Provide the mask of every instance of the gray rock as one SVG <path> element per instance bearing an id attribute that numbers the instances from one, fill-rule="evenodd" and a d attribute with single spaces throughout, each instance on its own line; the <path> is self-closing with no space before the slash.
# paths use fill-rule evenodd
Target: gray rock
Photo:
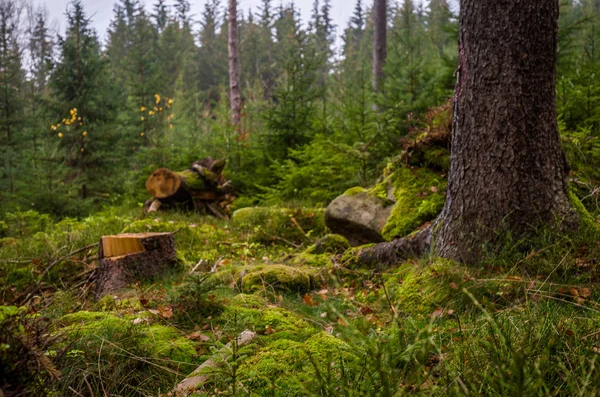
<path id="1" fill-rule="evenodd" d="M 393 208 L 393 203 L 389 201 L 368 193 L 365 191 L 349 194 L 347 193 L 333 200 L 326 209 L 325 218 L 326 225 L 333 232 L 341 235 L 347 238 L 350 243 L 354 246 L 370 243 L 376 243 L 385 241 L 381 234 L 381 232 L 389 217 Z"/>

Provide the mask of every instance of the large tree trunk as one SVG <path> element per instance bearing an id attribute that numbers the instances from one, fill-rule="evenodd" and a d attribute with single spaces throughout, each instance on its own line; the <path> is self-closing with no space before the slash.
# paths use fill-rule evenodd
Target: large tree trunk
<path id="1" fill-rule="evenodd" d="M 383 70 L 387 55 L 387 0 L 375 0 L 374 5 L 374 20 L 373 53 L 373 88 L 374 92 L 380 92 L 383 88 L 383 84 L 384 74 Z"/>
<path id="2" fill-rule="evenodd" d="M 559 7 L 557 0 L 531 0 L 524 2 L 513 0 L 496 0 L 492 1 L 465 0 L 461 3 L 458 80 L 455 95 L 455 114 L 448 188 L 446 204 L 434 229 L 433 239 L 437 252 L 442 256 L 466 262 L 477 261 L 483 243 L 494 242 L 496 234 L 510 232 L 517 238 L 528 235 L 541 225 L 553 226 L 562 221 L 572 227 L 578 224 L 578 219 L 569 202 L 566 178 L 568 170 L 565 157 L 560 147 L 555 106 L 555 77 L 557 26 Z"/>
<path id="3" fill-rule="evenodd" d="M 242 101 L 239 77 L 238 47 L 237 24 L 237 0 L 229 0 L 228 31 L 229 78 L 230 90 L 230 98 L 232 117 L 232 124 L 240 133 L 239 129 L 241 120 L 241 111 Z"/>
<path id="4" fill-rule="evenodd" d="M 496 246 L 502 243 L 502 238 L 510 234 L 513 240 L 532 236 L 539 227 L 556 227 L 560 224 L 563 229 L 575 229 L 580 219 L 569 203 L 566 176 L 568 171 L 565 157 L 560 147 L 555 106 L 555 73 L 558 7 L 558 0 L 497 0 L 491 1 L 463 0 L 461 4 L 458 79 L 456 88 L 449 179 L 445 207 L 433 226 L 413 238 L 380 245 L 364 251 L 361 260 L 374 264 L 396 261 L 408 251 L 422 253 L 429 245 L 441 256 L 467 263 L 478 262 L 485 246 Z"/>

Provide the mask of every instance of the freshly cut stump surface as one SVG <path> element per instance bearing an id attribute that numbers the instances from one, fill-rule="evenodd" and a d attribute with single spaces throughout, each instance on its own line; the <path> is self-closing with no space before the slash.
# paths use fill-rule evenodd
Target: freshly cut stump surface
<path id="1" fill-rule="evenodd" d="M 124 234 L 102 237 L 100 242 L 99 255 L 99 263 L 97 273 L 96 295 L 98 299 L 109 293 L 115 292 L 135 282 L 159 276 L 175 266 L 176 262 L 176 253 L 174 237 L 172 233 L 139 233 L 135 234 Z"/>
<path id="2" fill-rule="evenodd" d="M 179 189 L 181 185 L 181 180 L 179 176 L 166 168 L 160 168 L 153 172 L 146 182 L 146 189 L 153 197 L 160 199 L 165 199 L 175 194 Z"/>

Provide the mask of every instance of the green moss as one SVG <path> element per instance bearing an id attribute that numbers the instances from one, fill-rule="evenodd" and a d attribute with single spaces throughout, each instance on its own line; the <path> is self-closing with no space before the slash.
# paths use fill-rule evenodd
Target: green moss
<path id="1" fill-rule="evenodd" d="M 246 294 L 242 293 L 238 294 L 229 300 L 231 305 L 238 306 L 246 308 L 252 308 L 256 309 L 264 306 L 267 304 L 265 299 L 259 295 L 251 294 Z"/>
<path id="2" fill-rule="evenodd" d="M 257 199 L 253 197 L 242 196 L 235 199 L 235 200 L 230 206 L 231 211 L 234 212 L 240 209 L 244 208 L 253 207 L 257 205 L 258 201 Z"/>
<path id="3" fill-rule="evenodd" d="M 315 284 L 314 278 L 316 271 L 284 265 L 261 265 L 248 270 L 247 274 L 242 278 L 242 288 L 244 292 L 268 291 L 297 292 L 308 292 Z"/>
<path id="4" fill-rule="evenodd" d="M 79 326 L 84 327 L 87 329 L 100 329 L 112 325 L 114 329 L 117 329 L 124 325 L 124 319 L 116 317 L 110 313 L 106 312 L 98 312 L 80 311 L 63 316 L 59 322 L 65 326 Z"/>
<path id="5" fill-rule="evenodd" d="M 18 245 L 16 244 L 20 241 L 18 239 L 9 237 L 5 237 L 7 238 L 0 238 L 0 248 L 4 247 L 13 246 Z"/>
<path id="6" fill-rule="evenodd" d="M 187 186 L 192 190 L 198 191 L 202 191 L 207 189 L 205 181 L 198 173 L 192 170 L 187 170 L 176 173 L 184 179 Z"/>
<path id="7" fill-rule="evenodd" d="M 284 338 L 294 340 L 302 341 L 319 331 L 312 326 L 305 320 L 295 313 L 285 309 L 276 307 L 267 307 L 264 303 L 257 308 L 253 308 L 237 305 L 232 301 L 231 305 L 227 306 L 223 314 L 222 318 L 225 322 L 230 323 L 235 321 L 238 327 L 252 330 L 263 335 L 263 339 L 271 340 Z"/>
<path id="8" fill-rule="evenodd" d="M 324 253 L 339 254 L 344 252 L 351 247 L 350 244 L 346 238 L 340 235 L 336 234 L 328 234 L 320 239 L 312 246 L 307 249 L 305 253 L 314 254 L 322 254 Z"/>
<path id="9" fill-rule="evenodd" d="M 314 267 L 321 268 L 325 267 L 331 264 L 332 254 L 314 254 L 307 252 L 303 252 L 293 256 L 291 263 L 296 266 L 310 266 Z M 310 246 L 309 250 L 313 248 L 315 246 Z"/>
<path id="10" fill-rule="evenodd" d="M 388 202 L 389 204 L 393 204 L 388 198 L 388 185 L 387 181 L 382 182 L 376 185 L 368 191 L 368 194 L 375 196 L 382 200 L 387 206 Z"/>
<path id="11" fill-rule="evenodd" d="M 354 187 L 349 189 L 344 192 L 344 195 L 348 196 L 352 196 L 356 195 L 360 193 L 367 192 L 365 191 L 367 190 L 362 187 Z"/>
<path id="12" fill-rule="evenodd" d="M 423 154 L 426 166 L 438 169 L 444 172 L 448 172 L 450 167 L 450 153 L 447 149 L 439 147 L 434 147 L 427 150 Z"/>
<path id="13" fill-rule="evenodd" d="M 315 364 L 321 374 L 330 374 L 334 380 L 341 376 L 342 370 L 351 372 L 358 367 L 358 357 L 352 353 L 346 343 L 324 332 L 319 332 L 302 343 L 285 339 L 276 340 L 258 351 L 255 355 L 247 359 L 239 368 L 239 377 L 246 388 L 257 395 L 273 395 L 302 396 L 306 395 L 306 390 L 317 390 L 319 386 L 315 366 Z M 348 372 L 344 374 L 351 378 L 352 374 Z"/>
<path id="14" fill-rule="evenodd" d="M 144 322 L 133 324 L 133 317 L 119 317 L 107 312 L 96 312 L 80 311 L 62 317 L 59 322 L 63 325 L 60 332 L 67 337 L 66 343 L 71 345 L 75 348 L 88 348 L 101 344 L 103 339 L 117 344 L 121 343 L 127 346 L 121 346 L 127 350 L 142 351 L 148 357 L 163 357 L 182 362 L 193 362 L 196 356 L 196 350 L 192 342 L 181 336 L 176 329 L 160 325 L 148 325 Z"/>
<path id="15" fill-rule="evenodd" d="M 575 193 L 571 190 L 569 190 L 568 195 L 572 206 L 576 210 L 580 217 L 581 226 L 586 229 L 594 231 L 600 231 L 600 226 L 598 222 L 589 212 Z"/>
<path id="16" fill-rule="evenodd" d="M 167 357 L 172 360 L 187 363 L 193 362 L 196 355 L 196 350 L 194 345 L 187 339 L 179 334 L 179 331 L 173 328 L 160 325 L 152 325 L 143 329 L 142 333 L 143 337 L 139 340 L 144 349 L 159 357 Z"/>
<path id="17" fill-rule="evenodd" d="M 347 250 L 342 257 L 341 262 L 343 266 L 350 268 L 359 267 L 360 263 L 359 264 L 358 258 L 362 253 L 365 249 L 373 247 L 376 244 L 367 244 L 357 247 L 353 247 Z"/>
<path id="18" fill-rule="evenodd" d="M 395 298 L 394 303 L 401 312 L 417 316 L 430 316 L 436 308 L 457 309 L 465 303 L 465 296 L 461 291 L 468 274 L 466 269 L 454 262 L 438 257 L 428 264 L 416 264 L 411 262 L 403 264 L 397 269 L 386 276 L 386 284 L 390 285 L 391 292 Z"/>
<path id="19" fill-rule="evenodd" d="M 248 207 L 235 211 L 232 218 L 233 225 L 241 231 L 252 232 L 250 237 L 252 241 L 266 244 L 286 244 L 286 242 L 299 243 L 310 241 L 310 237 L 317 236 L 324 234 L 326 230 L 324 218 L 325 209 L 293 209 L 274 207 Z"/>
<path id="20" fill-rule="evenodd" d="M 408 235 L 424 223 L 434 219 L 443 207 L 445 199 L 442 193 L 448 183 L 436 174 L 426 169 L 409 169 L 401 166 L 396 172 L 389 177 L 394 185 L 394 195 L 396 199 L 396 203 L 388 220 L 382 231 L 383 237 L 387 240 Z"/>
<path id="21" fill-rule="evenodd" d="M 99 311 L 131 310 L 136 311 L 140 311 L 143 309 L 138 297 L 134 297 L 128 298 L 119 298 L 110 294 L 105 296 L 95 303 L 94 308 Z"/>

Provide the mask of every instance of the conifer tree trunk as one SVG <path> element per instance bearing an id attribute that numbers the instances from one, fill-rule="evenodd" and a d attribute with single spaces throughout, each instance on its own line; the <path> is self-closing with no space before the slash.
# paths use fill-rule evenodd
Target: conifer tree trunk
<path id="1" fill-rule="evenodd" d="M 366 263 L 394 263 L 408 251 L 419 254 L 431 247 L 438 255 L 466 263 L 476 263 L 481 257 L 485 246 L 499 246 L 508 232 L 514 241 L 533 236 L 539 227 L 555 227 L 560 224 L 562 231 L 579 227 L 579 218 L 569 202 L 566 177 L 568 171 L 565 157 L 560 146 L 555 105 L 555 73 L 559 0 L 497 0 L 491 1 L 463 0 L 461 4 L 459 39 L 459 64 L 455 100 L 449 180 L 445 205 L 434 225 L 411 237 L 381 244 L 365 252 L 361 259 Z"/>
<path id="2" fill-rule="evenodd" d="M 229 28 L 228 34 L 229 38 L 228 43 L 229 67 L 230 98 L 232 118 L 232 124 L 238 132 L 241 120 L 241 110 L 242 102 L 239 77 L 238 46 L 237 25 L 237 0 L 229 0 L 228 28 Z"/>
<path id="3" fill-rule="evenodd" d="M 383 87 L 383 81 L 384 75 L 383 68 L 386 61 L 387 53 L 387 0 L 374 0 L 374 18 L 373 53 L 373 88 L 374 92 L 381 92 Z"/>
<path id="4" fill-rule="evenodd" d="M 559 143 L 555 99 L 555 73 L 558 17 L 559 7 L 558 0 L 497 0 L 491 1 L 463 0 L 461 5 L 458 79 L 455 95 L 455 117 L 453 127 L 451 162 L 446 204 L 435 227 L 433 239 L 436 249 L 442 256 L 467 262 L 476 260 L 482 244 L 493 241 L 496 232 L 509 231 L 517 238 L 527 235 L 540 225 L 552 225 L 562 220 L 575 227 L 578 220 L 568 200 L 567 163 Z"/>

